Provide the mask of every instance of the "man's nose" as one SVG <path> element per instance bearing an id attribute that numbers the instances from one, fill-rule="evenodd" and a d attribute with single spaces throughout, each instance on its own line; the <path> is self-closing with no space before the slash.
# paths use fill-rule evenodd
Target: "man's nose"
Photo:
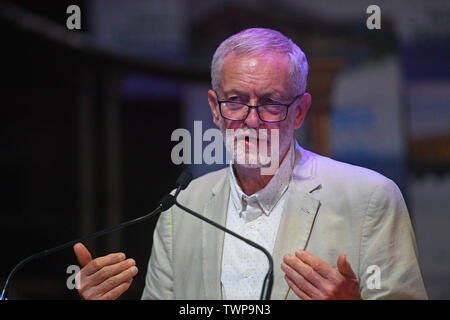
<path id="1" fill-rule="evenodd" d="M 256 108 L 252 108 L 249 113 L 245 121 L 245 123 L 248 127 L 253 128 L 251 127 L 256 128 L 260 126 L 262 122 L 258 116 Z"/>

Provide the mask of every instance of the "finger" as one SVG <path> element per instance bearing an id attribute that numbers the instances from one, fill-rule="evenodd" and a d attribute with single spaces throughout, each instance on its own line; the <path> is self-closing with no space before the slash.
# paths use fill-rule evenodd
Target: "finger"
<path id="1" fill-rule="evenodd" d="M 329 281 L 321 276 L 321 275 L 308 265 L 303 262 L 298 258 L 287 253 L 284 257 L 283 261 L 306 279 L 310 283 L 322 292 L 328 289 L 330 285 Z"/>
<path id="2" fill-rule="evenodd" d="M 78 261 L 82 267 L 86 266 L 92 259 L 92 257 L 90 253 L 86 247 L 81 243 L 76 243 L 73 248 L 73 249 Z"/>
<path id="3" fill-rule="evenodd" d="M 107 279 L 96 287 L 98 289 L 96 290 L 99 295 L 103 295 L 109 291 L 110 291 L 121 284 L 130 280 L 138 273 L 138 270 L 136 266 L 133 266 L 124 271 L 117 275 Z"/>
<path id="4" fill-rule="evenodd" d="M 350 264 L 347 259 L 345 254 L 341 254 L 338 258 L 337 262 L 337 266 L 339 271 L 344 277 L 349 278 L 356 278 L 356 276 L 353 271 Z"/>
<path id="5" fill-rule="evenodd" d="M 312 300 L 312 298 L 308 296 L 308 295 L 295 285 L 295 283 L 287 276 L 285 276 L 285 280 L 287 283 L 290 289 L 294 291 L 295 294 L 303 300 Z"/>
<path id="6" fill-rule="evenodd" d="M 133 279 L 131 279 L 127 281 L 122 283 L 116 287 L 106 293 L 100 297 L 103 300 L 114 300 L 121 296 L 131 285 Z"/>
<path id="7" fill-rule="evenodd" d="M 328 279 L 333 279 L 337 277 L 338 276 L 338 272 L 332 267 L 330 265 L 319 258 L 306 251 L 302 250 L 297 250 L 295 253 L 296 257 L 297 257 L 303 261 L 301 262 L 303 262 L 308 265 L 321 275 L 323 278 Z"/>
<path id="8" fill-rule="evenodd" d="M 313 285 L 308 281 L 300 274 L 295 270 L 288 265 L 284 263 L 282 263 L 281 268 L 286 274 L 286 275 L 295 285 L 295 286 L 303 292 L 310 297 L 314 299 L 321 299 L 322 297 L 321 292 Z"/>
<path id="9" fill-rule="evenodd" d="M 85 289 L 82 293 L 83 297 L 88 300 L 94 300 L 99 299 L 108 292 L 119 286 L 123 283 L 131 280 L 137 273 L 137 268 L 134 266 L 117 275 L 106 280 L 99 285 L 91 286 Z"/>
<path id="10" fill-rule="evenodd" d="M 106 280 L 115 276 L 130 268 L 131 267 L 135 266 L 135 261 L 132 259 L 128 259 L 112 265 L 106 266 L 104 267 L 88 277 L 86 279 L 92 287 L 92 285 L 97 285 L 105 281 Z"/>
<path id="11" fill-rule="evenodd" d="M 100 257 L 93 260 L 87 265 L 86 266 L 83 271 L 84 275 L 89 276 L 106 266 L 115 264 L 125 260 L 125 254 L 123 253 L 114 253 L 106 256 Z"/>

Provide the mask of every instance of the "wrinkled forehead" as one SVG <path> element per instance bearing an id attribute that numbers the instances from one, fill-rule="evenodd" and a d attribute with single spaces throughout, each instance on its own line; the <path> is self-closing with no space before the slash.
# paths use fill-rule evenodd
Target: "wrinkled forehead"
<path id="1" fill-rule="evenodd" d="M 288 54 L 276 51 L 267 51 L 246 52 L 242 52 L 235 50 L 226 55 L 224 58 L 221 70 L 223 72 L 224 67 L 230 67 L 230 64 L 236 67 L 236 65 L 244 65 L 251 67 L 255 67 L 259 62 L 259 67 L 270 67 L 275 64 L 278 64 L 278 68 L 282 63 L 289 67 L 290 63 L 290 59 Z"/>
<path id="2" fill-rule="evenodd" d="M 288 91 L 291 78 L 290 71 L 290 62 L 288 57 L 284 54 L 276 52 L 267 52 L 262 55 L 258 54 L 241 54 L 231 53 L 225 57 L 221 70 L 221 79 L 220 88 L 225 91 L 233 89 L 237 86 L 242 89 L 247 88 L 270 90 L 271 89 L 278 92 Z"/>

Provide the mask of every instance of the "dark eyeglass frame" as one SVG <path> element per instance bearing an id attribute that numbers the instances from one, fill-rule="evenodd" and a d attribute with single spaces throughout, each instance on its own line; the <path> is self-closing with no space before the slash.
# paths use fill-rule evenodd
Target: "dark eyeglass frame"
<path id="1" fill-rule="evenodd" d="M 220 100 L 219 101 L 217 92 L 214 91 L 216 95 L 216 99 L 218 104 L 220 113 L 223 118 L 234 121 L 245 121 L 250 113 L 251 109 L 256 109 L 258 117 L 261 121 L 269 123 L 275 123 L 284 121 L 287 117 L 289 109 L 290 106 L 300 97 L 304 95 L 304 93 L 303 93 L 299 95 L 295 96 L 291 103 L 287 104 L 273 103 L 260 105 L 258 106 L 253 106 L 240 102 L 231 101 L 227 100 Z M 259 109 L 261 107 L 268 106 L 266 105 L 282 106 L 286 107 L 286 110 L 285 115 L 283 119 L 274 121 L 266 120 L 262 119 Z M 235 119 L 229 118 L 223 115 L 222 110 L 222 104 L 225 103 L 232 103 L 239 104 L 245 106 L 247 106 L 247 112 L 246 116 L 242 119 Z"/>

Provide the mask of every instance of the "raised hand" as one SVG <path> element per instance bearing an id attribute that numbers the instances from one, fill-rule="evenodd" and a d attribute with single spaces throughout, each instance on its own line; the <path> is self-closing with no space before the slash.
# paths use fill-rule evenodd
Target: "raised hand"
<path id="1" fill-rule="evenodd" d="M 345 254 L 341 254 L 338 258 L 337 263 L 338 271 L 327 263 L 311 254 L 302 250 L 297 250 L 294 256 L 289 254 L 285 255 L 281 267 L 285 274 L 285 279 L 287 283 L 297 296 L 304 300 L 362 300 L 359 290 L 359 283 L 349 263 L 346 259 Z"/>
<path id="2" fill-rule="evenodd" d="M 82 268 L 77 276 L 78 286 L 78 292 L 83 299 L 90 300 L 112 300 L 116 299 L 126 291 L 130 286 L 135 275 L 137 274 L 138 270 L 133 259 L 126 259 L 125 253 L 115 253 L 93 259 L 87 248 L 81 243 L 76 243 L 73 248 L 79 262 Z"/>

